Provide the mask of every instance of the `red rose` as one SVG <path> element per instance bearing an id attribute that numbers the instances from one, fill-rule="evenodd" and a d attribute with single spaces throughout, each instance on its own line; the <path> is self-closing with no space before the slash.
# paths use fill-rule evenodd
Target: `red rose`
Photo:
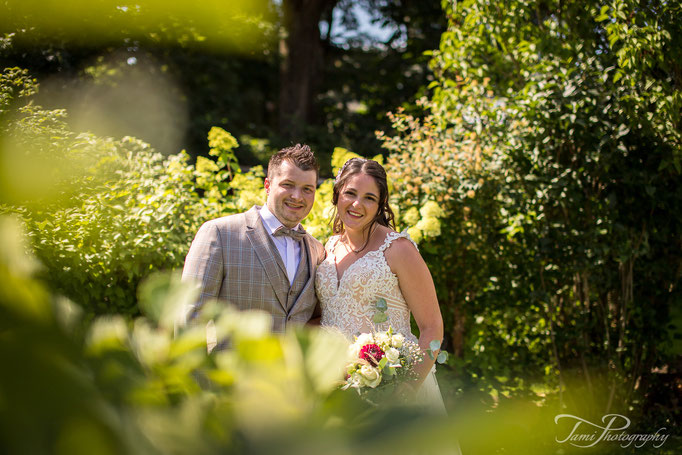
<path id="1" fill-rule="evenodd" d="M 360 349 L 359 358 L 363 359 L 369 362 L 372 366 L 377 366 L 379 362 L 384 356 L 384 352 L 378 345 L 374 344 L 367 344 Z"/>

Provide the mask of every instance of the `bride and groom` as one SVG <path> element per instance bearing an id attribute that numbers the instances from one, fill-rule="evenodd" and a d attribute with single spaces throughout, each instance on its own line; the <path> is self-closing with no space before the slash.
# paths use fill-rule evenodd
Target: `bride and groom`
<path id="1" fill-rule="evenodd" d="M 297 144 L 274 154 L 270 160 L 265 185 L 267 200 L 263 207 L 255 206 L 246 212 L 209 221 L 202 226 L 193 241 L 184 266 L 183 279 L 196 281 L 200 287 L 200 296 L 189 317 L 200 311 L 204 303 L 211 300 L 226 302 L 242 310 L 255 309 L 264 310 L 272 316 L 274 332 L 283 332 L 288 325 L 309 323 L 336 328 L 352 341 L 353 335 L 389 328 L 416 342 L 426 351 L 431 340 L 442 340 L 443 324 L 431 275 L 415 244 L 407 234 L 393 231 L 394 215 L 388 203 L 388 189 L 385 169 L 375 161 L 355 157 L 344 164 L 336 178 L 333 190 L 334 219 L 333 226 L 334 235 L 325 246 L 303 230 L 300 223 L 312 209 L 320 167 L 309 147 Z M 423 362 L 417 366 L 418 380 L 408 386 L 418 402 L 444 412 L 443 402 L 434 374 L 434 361 L 425 355 Z M 379 299 L 385 299 L 387 321 L 380 324 L 371 323 Z M 410 314 L 413 314 L 421 335 L 418 340 L 410 331 Z"/>

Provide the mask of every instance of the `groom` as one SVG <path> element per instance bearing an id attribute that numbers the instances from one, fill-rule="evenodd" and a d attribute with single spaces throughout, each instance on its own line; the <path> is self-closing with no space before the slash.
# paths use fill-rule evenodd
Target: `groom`
<path id="1" fill-rule="evenodd" d="M 207 301 L 215 300 L 242 310 L 257 309 L 271 313 L 274 332 L 284 332 L 288 324 L 303 324 L 320 315 L 314 288 L 314 279 L 317 266 L 324 258 L 324 249 L 321 243 L 303 230 L 300 223 L 309 213 L 313 205 L 319 169 L 316 159 L 308 146 L 299 144 L 278 151 L 269 160 L 267 176 L 264 182 L 267 198 L 265 207 L 254 206 L 246 212 L 211 220 L 202 225 L 191 245 L 183 270 L 183 280 L 195 280 L 200 288 L 200 295 L 188 318 L 193 319 Z"/>

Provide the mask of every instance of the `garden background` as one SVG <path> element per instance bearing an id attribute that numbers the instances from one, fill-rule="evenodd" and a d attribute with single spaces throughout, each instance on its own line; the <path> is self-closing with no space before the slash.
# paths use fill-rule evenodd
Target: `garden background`
<path id="1" fill-rule="evenodd" d="M 671 437 L 658 450 L 649 443 L 637 452 L 672 453 L 680 447 L 682 219 L 682 5 L 665 1 L 466 0 L 458 1 L 319 0 L 167 2 L 70 1 L 61 3 L 5 0 L 0 17 L 0 169 L 1 252 L 0 257 L 0 449 L 12 453 L 246 453 L 376 450 L 396 453 L 425 445 L 444 446 L 458 436 L 466 453 L 582 453 L 555 440 L 563 430 L 553 417 L 566 412 L 598 423 L 605 414 L 623 414 L 632 420 L 629 433 L 654 433 L 661 428 Z M 176 279 L 193 236 L 205 220 L 242 211 L 264 200 L 263 169 L 271 152 L 296 141 L 311 144 L 322 164 L 321 185 L 305 228 L 323 242 L 330 235 L 329 208 L 333 173 L 353 154 L 376 158 L 387 167 L 399 230 L 409 229 L 433 274 L 446 327 L 444 346 L 452 355 L 437 374 L 452 417 L 441 422 L 407 409 L 390 413 L 370 409 L 334 389 L 334 342 L 317 332 L 300 331 L 278 338 L 267 334 L 261 318 L 210 309 L 204 314 L 235 339 L 239 349 L 217 356 L 204 353 L 201 330 L 173 333 L 173 310 L 193 297 Z M 592 449 L 602 454 L 635 450 L 604 441 Z"/>

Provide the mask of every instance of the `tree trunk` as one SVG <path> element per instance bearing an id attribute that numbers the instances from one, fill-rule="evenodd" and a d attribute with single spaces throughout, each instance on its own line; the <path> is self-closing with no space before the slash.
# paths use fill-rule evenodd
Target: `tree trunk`
<path id="1" fill-rule="evenodd" d="M 280 43 L 281 66 L 279 108 L 279 131 L 282 136 L 294 140 L 299 140 L 303 131 L 303 127 L 312 120 L 312 111 L 313 101 L 320 84 L 324 59 L 324 47 L 320 36 L 319 23 L 324 13 L 335 6 L 338 0 L 283 0 L 284 24 L 286 36 Z"/>

